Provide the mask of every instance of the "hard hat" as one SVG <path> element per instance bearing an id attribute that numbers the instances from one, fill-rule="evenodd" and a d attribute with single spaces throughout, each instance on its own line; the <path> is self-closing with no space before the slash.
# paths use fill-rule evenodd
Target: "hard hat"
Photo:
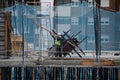
<path id="1" fill-rule="evenodd" d="M 60 33 L 58 33 L 58 35 L 63 35 Z"/>

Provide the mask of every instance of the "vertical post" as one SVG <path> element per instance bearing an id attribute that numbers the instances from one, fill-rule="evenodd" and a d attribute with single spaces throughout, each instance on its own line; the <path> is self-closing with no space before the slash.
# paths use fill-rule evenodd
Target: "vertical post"
<path id="1" fill-rule="evenodd" d="M 12 80 L 12 67 L 8 67 L 10 68 L 10 80 Z"/>
<path id="2" fill-rule="evenodd" d="M 0 66 L 0 80 L 2 79 L 1 75 L 2 77 L 2 71 Z"/>
<path id="3" fill-rule="evenodd" d="M 118 68 L 118 80 L 120 80 L 120 68 Z"/>
<path id="4" fill-rule="evenodd" d="M 75 69 L 75 80 L 78 80 L 78 70 L 76 66 Z"/>
<path id="5" fill-rule="evenodd" d="M 100 11 L 99 7 L 100 5 L 100 0 L 93 0 L 93 10 L 94 20 L 94 24 L 95 38 L 95 42 L 96 56 L 96 62 L 97 68 L 96 66 L 97 70 L 97 79 L 95 80 L 99 80 L 99 64 L 100 66 L 99 61 L 99 55 L 101 55 L 101 27 L 100 23 L 101 25 Z"/>
<path id="6" fill-rule="evenodd" d="M 24 49 L 24 10 L 23 12 L 24 8 L 24 0 L 22 0 L 22 52 L 23 64 L 24 67 L 24 54 L 25 56 Z"/>
<path id="7" fill-rule="evenodd" d="M 44 80 L 46 80 L 46 67 L 44 67 Z"/>
<path id="8" fill-rule="evenodd" d="M 86 80 L 89 80 L 88 74 L 89 75 L 87 66 L 86 68 Z"/>
<path id="9" fill-rule="evenodd" d="M 54 75 L 53 73 L 54 79 L 55 80 L 56 80 L 56 67 L 54 67 L 53 69 Z"/>
<path id="10" fill-rule="evenodd" d="M 93 3 L 93 7 L 94 21 L 94 25 L 95 37 L 95 41 L 96 55 L 96 60 L 98 65 L 99 57 L 100 53 L 101 55 L 101 28 L 100 24 L 101 20 L 100 22 L 101 18 L 100 20 L 100 13 L 98 5 L 97 7 L 98 3 L 96 3 L 96 0 L 94 0 Z M 95 3 L 95 7 L 94 5 Z M 100 5 L 100 4 L 99 3 L 99 5 Z"/>
<path id="11" fill-rule="evenodd" d="M 22 73 L 22 80 L 24 80 L 24 73 L 25 75 L 24 70 L 24 63 L 25 65 L 24 60 L 25 62 L 24 58 L 25 54 L 24 49 L 24 10 L 23 12 L 24 8 L 24 0 L 22 0 L 22 56 L 23 60 Z"/>
<path id="12" fill-rule="evenodd" d="M 24 71 L 24 67 L 23 65 L 21 69 L 22 69 L 21 77 L 22 75 L 22 80 L 24 80 L 24 75 L 25 75 Z"/>
<path id="13" fill-rule="evenodd" d="M 32 80 L 36 79 L 35 78 L 34 71 L 34 66 L 32 69 Z"/>
<path id="14" fill-rule="evenodd" d="M 7 50 L 8 40 L 7 42 L 8 38 L 8 34 L 7 36 L 8 33 L 7 28 L 8 30 L 7 24 L 7 20 L 5 20 L 5 52 L 4 56 L 6 59 L 7 55 L 7 52 L 8 48 Z M 5 13 L 4 15 L 6 16 Z"/>

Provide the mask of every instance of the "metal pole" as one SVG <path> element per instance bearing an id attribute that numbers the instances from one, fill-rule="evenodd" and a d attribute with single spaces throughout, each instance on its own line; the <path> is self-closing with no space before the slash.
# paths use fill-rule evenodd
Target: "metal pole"
<path id="1" fill-rule="evenodd" d="M 24 16 L 24 10 L 23 12 L 24 8 L 24 0 L 22 0 L 22 52 L 23 64 L 24 67 L 24 54 L 25 56 L 24 49 L 24 18 L 23 20 Z"/>
<path id="2" fill-rule="evenodd" d="M 99 63 L 100 59 L 99 61 L 99 56 L 101 53 L 101 30 L 100 21 L 101 23 L 100 14 L 100 9 L 99 8 L 100 4 L 100 0 L 93 0 L 93 9 L 94 21 L 94 25 L 95 37 L 95 41 L 96 55 L 96 62 L 97 68 L 96 66 L 97 70 L 97 79 L 95 80 L 99 80 L 99 69 L 100 63 L 99 65 L 100 61 Z"/>
<path id="3" fill-rule="evenodd" d="M 24 10 L 23 12 L 24 8 L 24 0 L 22 0 L 22 56 L 23 60 L 22 73 L 22 80 L 24 80 L 24 63 L 25 65 L 24 61 L 25 63 L 24 54 L 25 56 L 24 47 Z"/>

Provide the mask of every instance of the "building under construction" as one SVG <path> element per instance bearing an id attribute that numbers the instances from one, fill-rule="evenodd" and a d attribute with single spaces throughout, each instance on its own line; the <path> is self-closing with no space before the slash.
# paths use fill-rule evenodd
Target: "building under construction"
<path id="1" fill-rule="evenodd" d="M 120 50 L 119 52 L 120 47 L 119 43 L 120 39 L 119 37 L 120 29 L 120 25 L 119 21 L 120 17 L 120 0 L 5 0 L 1 0 L 0 3 L 0 80 L 120 80 Z"/>

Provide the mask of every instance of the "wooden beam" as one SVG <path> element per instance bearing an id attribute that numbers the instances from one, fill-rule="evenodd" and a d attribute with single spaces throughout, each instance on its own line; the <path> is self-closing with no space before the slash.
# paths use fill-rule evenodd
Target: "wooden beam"
<path id="1" fill-rule="evenodd" d="M 8 47 L 7 49 L 8 42 L 7 39 L 8 41 L 8 37 L 7 33 L 8 35 L 7 24 L 7 20 L 5 20 L 5 57 L 7 57 L 7 53 Z"/>
<path id="2" fill-rule="evenodd" d="M 120 11 L 120 0 L 117 0 L 116 3 L 116 11 Z"/>
<path id="3" fill-rule="evenodd" d="M 106 8 L 108 8 L 108 10 L 116 12 L 116 11 L 120 11 L 120 0 L 109 0 L 110 2 L 110 6 Z"/>
<path id="4" fill-rule="evenodd" d="M 54 6 L 57 6 L 67 4 L 71 4 L 71 1 L 73 0 L 54 0 Z"/>

